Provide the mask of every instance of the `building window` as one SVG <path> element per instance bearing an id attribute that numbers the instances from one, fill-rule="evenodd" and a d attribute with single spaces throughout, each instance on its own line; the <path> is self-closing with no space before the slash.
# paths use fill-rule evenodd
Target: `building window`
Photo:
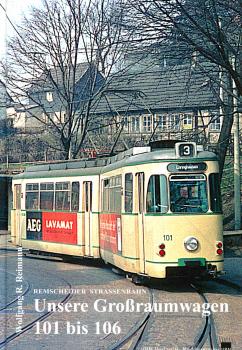
<path id="1" fill-rule="evenodd" d="M 152 116 L 150 115 L 146 116 L 143 116 L 143 131 L 146 132 L 151 132 L 152 128 Z"/>
<path id="2" fill-rule="evenodd" d="M 43 114 L 44 123 L 47 124 L 51 125 L 51 121 L 54 121 L 54 123 L 56 118 L 55 113 L 45 113 L 47 114 Z"/>
<path id="3" fill-rule="evenodd" d="M 211 119 L 210 126 L 210 130 L 213 131 L 220 131 L 221 129 L 221 117 L 217 116 L 212 116 Z"/>
<path id="4" fill-rule="evenodd" d="M 176 114 L 172 115 L 170 115 L 169 118 L 169 125 L 170 129 L 175 130 L 179 130 L 180 126 L 180 116 Z"/>
<path id="5" fill-rule="evenodd" d="M 186 129 L 192 129 L 193 125 L 192 114 L 184 114 L 183 117 L 183 128 Z"/>
<path id="6" fill-rule="evenodd" d="M 170 114 L 172 115 L 165 115 L 157 116 L 156 121 L 158 124 L 158 128 L 161 130 L 179 130 L 180 126 L 180 115 L 176 115 Z"/>
<path id="7" fill-rule="evenodd" d="M 167 116 L 165 115 L 161 115 L 156 117 L 156 122 L 158 125 L 158 129 L 162 130 L 166 130 L 167 128 Z"/>
<path id="8" fill-rule="evenodd" d="M 132 116 L 131 125 L 131 130 L 133 133 L 137 133 L 140 132 L 140 117 L 138 116 L 134 116 L 133 118 Z"/>
<path id="9" fill-rule="evenodd" d="M 66 113 L 64 112 L 63 111 L 60 115 L 60 121 L 61 123 L 65 123 L 67 118 L 66 117 Z"/>
<path id="10" fill-rule="evenodd" d="M 51 92 L 46 92 L 46 99 L 48 102 L 52 102 L 53 100 L 53 93 Z"/>
<path id="11" fill-rule="evenodd" d="M 127 116 L 123 118 L 123 122 L 124 126 L 123 129 L 127 134 L 129 131 L 129 119 Z"/>

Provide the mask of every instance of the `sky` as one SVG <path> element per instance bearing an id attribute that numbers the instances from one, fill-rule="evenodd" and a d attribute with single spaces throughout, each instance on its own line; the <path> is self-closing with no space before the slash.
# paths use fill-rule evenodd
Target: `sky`
<path id="1" fill-rule="evenodd" d="M 21 18 L 23 17 L 23 13 L 27 15 L 31 6 L 31 5 L 38 6 L 41 4 L 41 0 L 0 0 L 0 3 L 7 11 L 8 16 L 13 23 L 15 25 L 16 25 L 21 22 Z M 4 58 L 5 50 L 5 46 L 6 37 L 14 34 L 14 29 L 6 19 L 4 10 L 0 7 L 0 60 L 3 56 Z"/>

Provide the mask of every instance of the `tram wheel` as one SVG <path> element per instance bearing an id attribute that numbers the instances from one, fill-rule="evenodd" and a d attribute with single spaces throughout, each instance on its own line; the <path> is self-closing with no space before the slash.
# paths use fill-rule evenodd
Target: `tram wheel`
<path id="1" fill-rule="evenodd" d="M 113 272 L 118 275 L 123 276 L 125 276 L 126 275 L 124 271 L 116 267 L 113 267 L 112 269 L 112 273 Z"/>

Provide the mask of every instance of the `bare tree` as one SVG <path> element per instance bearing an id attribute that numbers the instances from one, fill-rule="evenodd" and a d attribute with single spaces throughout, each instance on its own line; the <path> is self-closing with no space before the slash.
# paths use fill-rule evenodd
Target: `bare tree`
<path id="1" fill-rule="evenodd" d="M 197 56 L 213 64 L 218 67 L 222 74 L 218 75 L 219 80 L 218 84 L 222 85 L 225 97 L 222 102 L 223 112 L 223 123 L 217 148 L 220 159 L 220 172 L 222 173 L 226 153 L 233 123 L 233 98 L 241 97 L 242 93 L 241 70 L 241 21 L 242 4 L 240 0 L 192 0 L 157 0 L 153 1 L 147 0 L 135 0 L 131 2 L 131 13 L 137 17 L 136 23 L 140 26 L 140 35 L 137 39 L 137 42 L 146 44 L 150 42 L 153 48 L 155 44 L 164 44 L 179 60 L 184 56 L 192 56 L 195 52 Z M 235 94 L 232 86 L 234 81 L 237 91 Z"/>
<path id="2" fill-rule="evenodd" d="M 33 8 L 30 16 L 24 18 L 22 25 L 18 27 L 17 35 L 8 42 L 7 57 L 4 67 L 8 89 L 24 111 L 28 113 L 29 117 L 43 125 L 57 142 L 52 142 L 52 147 L 58 148 L 58 142 L 65 154 L 65 158 L 76 157 L 86 137 L 91 118 L 93 105 L 101 95 L 106 86 L 106 82 L 120 56 L 123 52 L 126 44 L 121 40 L 122 32 L 122 22 L 123 14 L 122 1 L 108 0 L 42 0 L 42 8 Z"/>

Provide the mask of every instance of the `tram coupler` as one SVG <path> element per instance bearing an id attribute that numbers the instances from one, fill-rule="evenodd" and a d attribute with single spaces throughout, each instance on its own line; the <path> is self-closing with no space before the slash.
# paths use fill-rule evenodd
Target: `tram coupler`
<path id="1" fill-rule="evenodd" d="M 214 265 L 209 264 L 208 267 L 207 273 L 209 277 L 216 278 L 217 276 L 217 267 Z"/>

